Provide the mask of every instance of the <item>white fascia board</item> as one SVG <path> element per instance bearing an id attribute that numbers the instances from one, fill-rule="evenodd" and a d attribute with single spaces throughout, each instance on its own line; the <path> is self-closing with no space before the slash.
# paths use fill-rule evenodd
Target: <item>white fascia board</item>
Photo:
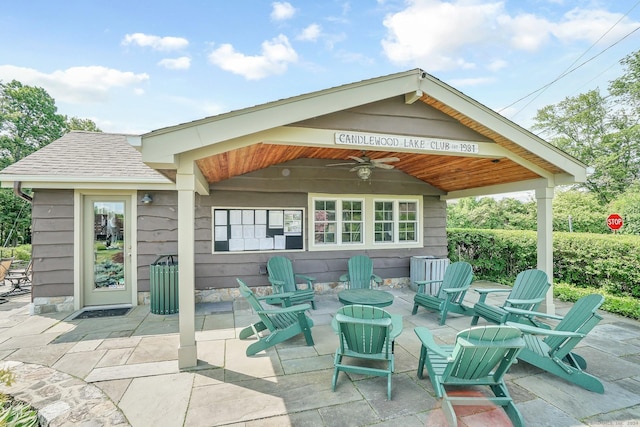
<path id="1" fill-rule="evenodd" d="M 535 190 L 539 188 L 546 188 L 550 186 L 549 180 L 545 179 L 536 179 L 532 180 L 522 181 L 517 182 L 476 188 L 450 192 L 440 197 L 441 200 L 448 200 L 469 197 L 489 196 L 491 195 L 515 192 Z"/>
<path id="2" fill-rule="evenodd" d="M 418 90 L 421 73 L 413 71 L 324 90 L 255 107 L 244 109 L 192 123 L 153 132 L 142 136 L 143 156 L 146 150 L 151 150 L 158 155 L 178 154 L 269 129 L 355 107 Z"/>
<path id="3" fill-rule="evenodd" d="M 14 182 L 20 182 L 23 188 L 79 188 L 77 189 L 98 188 L 129 189 L 146 189 L 169 190 L 175 189 L 175 184 L 169 180 L 162 182 L 156 179 L 98 178 L 80 178 L 36 176 L 9 176 L 5 175 L 0 177 L 1 186 L 4 188 L 12 188 Z"/>
<path id="4" fill-rule="evenodd" d="M 578 161 L 540 138 L 492 110 L 452 88 L 427 75 L 421 82 L 421 88 L 427 95 L 436 99 L 464 115 L 501 135 L 536 155 L 562 169 L 568 173 L 577 177 L 583 175 L 586 167 Z"/>

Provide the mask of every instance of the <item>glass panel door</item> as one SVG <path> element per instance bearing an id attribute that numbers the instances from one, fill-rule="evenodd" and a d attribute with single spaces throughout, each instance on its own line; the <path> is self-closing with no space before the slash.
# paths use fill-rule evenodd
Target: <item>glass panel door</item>
<path id="1" fill-rule="evenodd" d="M 85 240 L 88 250 L 84 253 L 89 255 L 85 266 L 85 305 L 101 305 L 125 303 L 131 303 L 131 298 L 128 283 L 129 271 L 128 273 L 129 234 L 128 201 L 121 198 L 101 197 L 87 197 L 85 204 L 85 220 L 88 227 L 85 231 Z"/>

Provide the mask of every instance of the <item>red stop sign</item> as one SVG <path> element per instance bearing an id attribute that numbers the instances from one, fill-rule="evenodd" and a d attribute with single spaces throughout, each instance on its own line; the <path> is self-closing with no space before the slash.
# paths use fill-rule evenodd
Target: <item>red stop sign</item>
<path id="1" fill-rule="evenodd" d="M 610 214 L 607 218 L 607 226 L 612 230 L 619 230 L 623 225 L 623 221 L 622 217 L 618 214 L 616 213 L 612 213 L 614 214 Z"/>

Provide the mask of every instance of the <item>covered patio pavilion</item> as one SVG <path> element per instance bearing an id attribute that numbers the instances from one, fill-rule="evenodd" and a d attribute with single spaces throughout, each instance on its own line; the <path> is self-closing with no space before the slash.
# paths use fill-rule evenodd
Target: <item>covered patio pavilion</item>
<path id="1" fill-rule="evenodd" d="M 417 69 L 311 93 L 157 130 L 129 140 L 141 151 L 143 161 L 174 181 L 177 189 L 180 321 L 179 366 L 183 368 L 195 367 L 197 363 L 195 324 L 196 235 L 195 231 L 197 196 L 216 197 L 216 191 L 255 191 L 279 193 L 297 188 L 309 192 L 338 184 L 334 181 L 323 181 L 327 176 L 348 178 L 347 170 L 327 169 L 326 165 L 366 153 L 372 158 L 397 157 L 394 172 L 413 178 L 413 184 L 401 183 L 396 185 L 430 185 L 443 200 L 528 190 L 535 191 L 538 214 L 538 240 L 537 267 L 553 278 L 552 249 L 552 200 L 556 186 L 584 182 L 587 174 L 586 166 L 495 112 L 421 70 Z M 546 311 L 555 311 L 551 291 L 546 297 Z M 296 183 L 283 183 L 282 176 L 296 178 Z M 351 190 L 342 181 L 340 191 L 348 194 Z M 387 185 L 392 186 L 394 174 L 386 176 Z"/>

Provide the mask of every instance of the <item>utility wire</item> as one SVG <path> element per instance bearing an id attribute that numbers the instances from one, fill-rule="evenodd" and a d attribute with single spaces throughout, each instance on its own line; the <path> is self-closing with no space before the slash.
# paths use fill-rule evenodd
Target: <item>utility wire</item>
<path id="1" fill-rule="evenodd" d="M 582 54 L 557 77 L 549 83 L 534 91 L 522 97 L 510 104 L 497 111 L 500 112 L 535 94 L 538 94 L 514 114 L 511 117 L 513 118 L 529 105 L 548 88 L 555 83 L 569 74 L 578 69 L 599 56 L 619 43 L 640 29 L 640 27 L 636 28 L 617 41 L 589 59 L 583 62 L 576 67 L 572 68 L 577 62 L 581 58 L 609 33 L 616 26 L 635 8 L 640 4 L 640 0 L 639 0 L 622 16 L 596 41 Z"/>

